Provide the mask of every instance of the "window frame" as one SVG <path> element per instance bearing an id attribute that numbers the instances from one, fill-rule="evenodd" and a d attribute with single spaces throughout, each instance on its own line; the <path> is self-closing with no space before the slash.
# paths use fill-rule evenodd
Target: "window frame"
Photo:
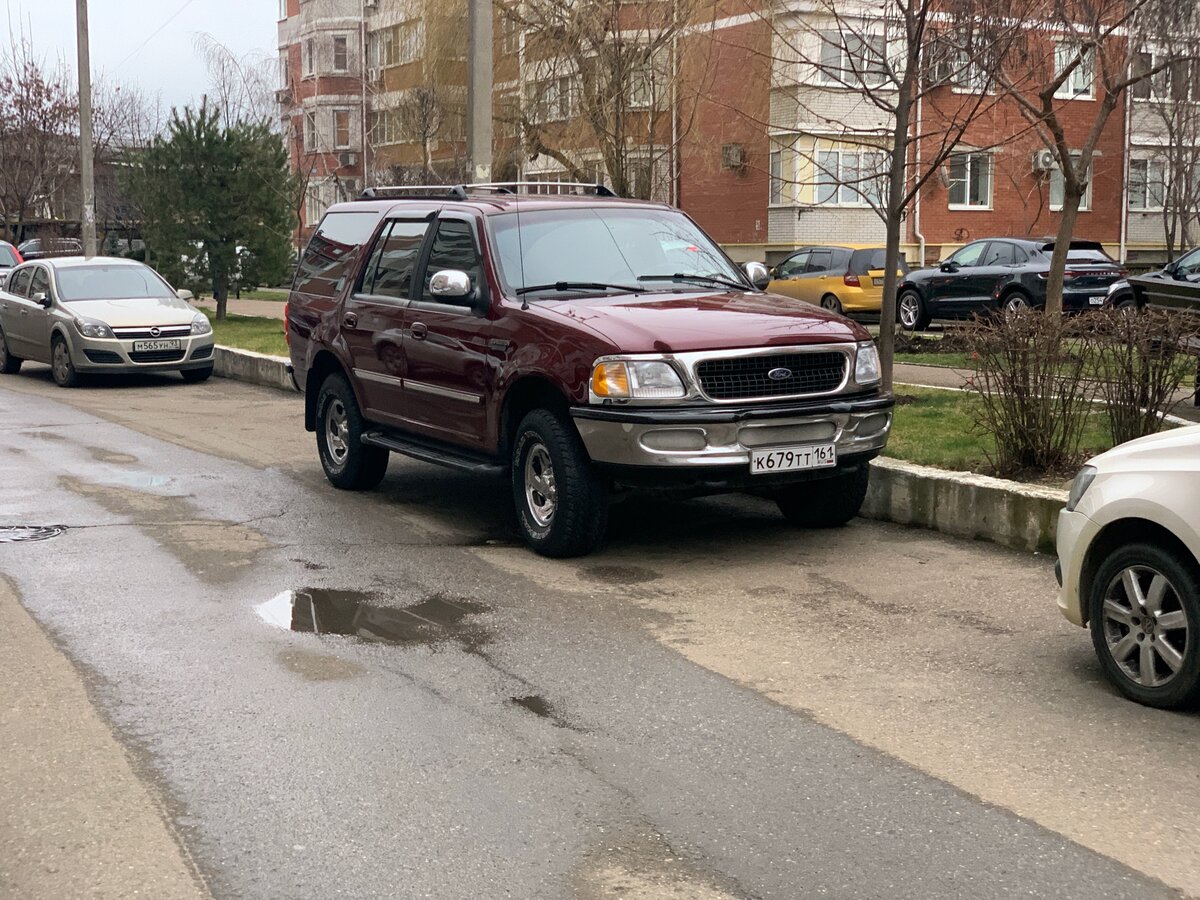
<path id="1" fill-rule="evenodd" d="M 1129 180 L 1127 185 L 1128 199 L 1127 207 L 1129 211 L 1143 213 L 1162 213 L 1166 207 L 1166 160 L 1147 156 L 1131 156 L 1129 160 Z M 1146 168 L 1142 179 L 1142 201 L 1140 205 L 1135 205 L 1134 184 L 1134 167 L 1140 164 Z M 1159 170 L 1158 185 L 1158 205 L 1151 205 L 1151 199 L 1153 195 L 1151 173 L 1156 166 Z"/>
<path id="2" fill-rule="evenodd" d="M 883 149 L 871 150 L 864 148 L 847 149 L 839 147 L 825 150 L 815 149 L 810 157 L 814 164 L 813 201 L 816 206 L 835 208 L 875 209 L 878 204 L 882 204 L 884 187 L 881 173 L 873 179 L 863 179 L 863 160 L 869 157 L 877 159 L 881 165 L 886 155 Z M 836 155 L 837 161 L 836 173 L 821 159 Z M 844 180 L 851 171 L 846 162 L 847 156 L 855 158 L 853 173 L 853 178 L 849 181 Z M 833 191 L 827 199 L 821 199 L 822 189 Z M 879 182 L 875 191 L 866 190 L 874 182 Z"/>
<path id="3" fill-rule="evenodd" d="M 782 166 L 783 154 L 781 149 L 769 151 L 768 168 L 768 206 L 783 206 L 783 189 Z"/>
<path id="4" fill-rule="evenodd" d="M 332 110 L 333 126 L 333 150 L 351 150 L 353 141 L 353 111 L 349 108 L 336 108 Z M 339 117 L 345 115 L 346 135 L 345 143 L 339 143 Z"/>
<path id="5" fill-rule="evenodd" d="M 1082 54 L 1080 64 L 1074 69 L 1069 77 L 1056 91 L 1054 95 L 1055 99 L 1076 100 L 1096 100 L 1095 50 L 1088 47 Z M 1056 41 L 1053 46 L 1055 78 L 1058 78 L 1062 70 L 1079 55 L 1076 41 Z M 1081 76 L 1087 76 L 1087 86 L 1085 90 L 1077 89 L 1075 82 Z M 1062 52 L 1064 58 L 1059 59 Z"/>
<path id="6" fill-rule="evenodd" d="M 313 77 L 316 73 L 315 61 L 316 51 L 316 43 L 315 38 L 311 37 L 304 39 L 301 43 L 301 63 L 302 77 Z"/>
<path id="7" fill-rule="evenodd" d="M 881 87 L 888 82 L 888 40 L 886 34 L 871 32 L 863 34 L 847 34 L 839 30 L 824 29 L 817 32 L 820 45 L 818 50 L 817 83 L 826 87 L 839 88 L 850 90 Z M 852 55 L 851 41 L 858 41 L 860 54 L 856 61 Z M 868 58 L 866 48 L 871 48 L 878 56 L 874 59 Z M 829 48 L 838 55 L 835 62 L 827 52 Z M 878 61 L 879 70 L 873 70 L 868 63 Z M 878 75 L 877 80 L 869 80 L 868 75 Z M 882 45 L 875 51 L 876 41 Z"/>
<path id="8" fill-rule="evenodd" d="M 1065 185 L 1060 166 L 1056 166 L 1050 170 L 1047 182 L 1047 208 L 1052 212 L 1062 212 L 1065 201 Z M 1085 174 L 1086 182 L 1085 194 L 1080 200 L 1079 212 L 1092 212 L 1094 162 L 1088 166 L 1088 170 Z M 1058 178 L 1062 183 L 1063 197 L 1056 204 L 1053 198 L 1055 189 L 1056 173 Z M 1073 152 L 1071 155 L 1073 160 L 1082 154 Z"/>
<path id="9" fill-rule="evenodd" d="M 947 168 L 947 198 L 949 210 L 964 211 L 992 211 L 994 200 L 994 155 L 988 151 L 969 150 L 951 153 L 946 162 Z M 986 159 L 987 195 L 986 203 L 970 203 L 972 177 L 976 169 L 975 159 Z M 965 177 L 957 181 L 953 176 L 953 165 L 956 158 L 965 158 Z M 955 184 L 964 184 L 964 198 L 962 202 L 955 202 L 954 197 Z"/>
<path id="10" fill-rule="evenodd" d="M 306 110 L 303 114 L 303 145 L 305 153 L 314 153 L 318 152 L 319 144 L 319 128 L 317 110 Z"/>
<path id="11" fill-rule="evenodd" d="M 463 304 L 460 297 L 457 303 L 441 300 L 434 297 L 426 298 L 429 281 L 438 270 L 431 266 L 435 243 L 442 224 L 452 222 L 466 225 L 471 237 L 475 253 L 478 279 L 472 286 L 473 291 L 481 292 L 487 295 L 487 273 L 479 224 L 473 216 L 457 213 L 440 214 L 430 221 L 424 244 L 414 270 L 414 279 L 412 287 L 412 305 L 420 305 L 427 309 L 450 310 L 469 316 L 475 315 L 471 307 Z"/>
<path id="12" fill-rule="evenodd" d="M 331 71 L 338 74 L 346 74 L 350 72 L 350 56 L 349 35 L 345 34 L 336 34 L 332 36 L 332 50 L 331 63 L 332 67 Z M 339 44 L 340 44 L 342 56 L 342 65 L 338 66 Z"/>

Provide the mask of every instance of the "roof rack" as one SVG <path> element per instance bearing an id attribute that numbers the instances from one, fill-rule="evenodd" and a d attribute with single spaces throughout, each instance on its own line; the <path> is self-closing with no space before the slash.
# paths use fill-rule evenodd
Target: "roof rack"
<path id="1" fill-rule="evenodd" d="M 360 200 L 387 199 L 439 199 L 466 200 L 471 193 L 517 194 L 521 188 L 569 188 L 590 191 L 599 197 L 617 197 L 615 193 L 604 185 L 596 183 L 511 181 L 501 182 L 443 185 L 381 186 L 366 188 L 359 197 Z"/>

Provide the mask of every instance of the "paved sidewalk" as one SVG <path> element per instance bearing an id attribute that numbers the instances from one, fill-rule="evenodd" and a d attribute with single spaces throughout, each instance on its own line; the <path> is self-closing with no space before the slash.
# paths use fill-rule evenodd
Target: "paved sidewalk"
<path id="1" fill-rule="evenodd" d="M 238 299 L 231 297 L 227 303 L 227 312 L 236 315 L 270 318 L 282 320 L 284 315 L 284 301 Z M 216 310 L 216 301 L 211 298 L 206 297 L 192 301 L 195 306 L 212 310 Z"/>
<path id="2" fill-rule="evenodd" d="M 10 583 L 0 575 L 0 682 L 5 686 L 0 715 L 0 897 L 23 898 L 82 897 L 118 900 L 131 897 L 195 900 L 208 896 L 183 852 L 152 789 L 139 778 L 130 757 L 90 702 L 83 678 L 24 609 Z"/>

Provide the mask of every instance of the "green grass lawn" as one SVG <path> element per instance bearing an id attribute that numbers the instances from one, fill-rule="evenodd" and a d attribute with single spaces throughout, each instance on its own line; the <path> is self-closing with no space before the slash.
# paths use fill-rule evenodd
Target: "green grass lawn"
<path id="1" fill-rule="evenodd" d="M 976 396 L 965 392 L 919 388 L 897 385 L 898 402 L 894 414 L 894 423 L 885 455 L 919 464 L 963 471 L 990 472 L 991 466 L 988 456 L 992 441 L 975 424 L 980 401 Z M 1104 410 L 1098 407 L 1091 417 L 1081 445 L 1081 452 L 1088 455 L 1108 449 L 1113 445 Z"/>
<path id="2" fill-rule="evenodd" d="M 894 362 L 901 363 L 937 366 L 967 369 L 973 369 L 974 365 L 966 352 L 947 352 L 941 353 L 924 352 L 920 353 L 896 353 Z"/>
<path id="3" fill-rule="evenodd" d="M 216 321 L 214 311 L 202 310 L 212 323 L 216 342 L 223 345 L 265 354 L 288 357 L 288 348 L 284 337 L 282 320 L 272 318 L 240 316 L 229 314 L 224 321 Z"/>

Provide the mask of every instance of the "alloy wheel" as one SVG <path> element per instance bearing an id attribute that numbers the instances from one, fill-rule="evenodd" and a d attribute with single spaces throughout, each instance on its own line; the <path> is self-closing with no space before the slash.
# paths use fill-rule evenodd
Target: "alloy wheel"
<path id="1" fill-rule="evenodd" d="M 1005 310 L 1011 313 L 1015 313 L 1028 308 L 1028 304 L 1022 296 L 1018 295 L 1014 295 L 1005 302 Z"/>
<path id="2" fill-rule="evenodd" d="M 335 398 L 330 401 L 326 414 L 326 441 L 329 454 L 336 465 L 340 466 L 344 464 L 349 452 L 349 429 L 348 418 L 345 407 L 341 400 Z"/>
<path id="3" fill-rule="evenodd" d="M 557 504 L 557 490 L 552 462 L 548 451 L 544 444 L 536 443 L 530 449 L 526 456 L 524 468 L 524 482 L 526 502 L 531 516 L 539 527 L 545 528 L 552 522 Z"/>
<path id="4" fill-rule="evenodd" d="M 1189 629 L 1187 616 L 1175 587 L 1165 575 L 1147 566 L 1129 566 L 1115 576 L 1105 592 L 1102 611 L 1104 637 L 1109 654 L 1126 677 L 1142 687 L 1162 687 L 1174 679 L 1182 667 L 1189 648 Z"/>
<path id="5" fill-rule="evenodd" d="M 910 294 L 905 294 L 900 301 L 900 320 L 902 325 L 906 328 L 911 329 L 915 329 L 920 313 L 918 300 Z"/>

